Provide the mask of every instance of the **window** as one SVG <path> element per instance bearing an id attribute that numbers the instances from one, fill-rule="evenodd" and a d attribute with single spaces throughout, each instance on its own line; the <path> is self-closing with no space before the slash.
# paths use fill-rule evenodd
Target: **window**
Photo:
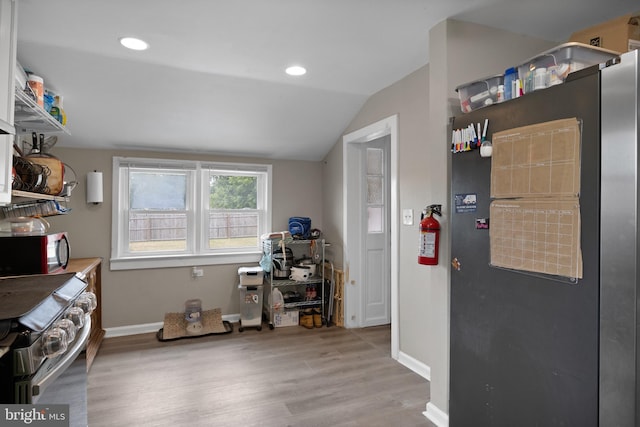
<path id="1" fill-rule="evenodd" d="M 113 163 L 114 171 L 112 250 L 111 269 L 152 268 L 191 265 L 256 262 L 260 255 L 260 236 L 271 228 L 270 204 L 271 165 L 223 163 L 115 157 Z"/>
<path id="2" fill-rule="evenodd" d="M 366 153 L 367 203 L 368 219 L 367 232 L 379 234 L 383 232 L 384 228 L 384 178 L 385 180 L 383 167 L 384 163 L 383 150 L 376 148 L 367 148 Z"/>

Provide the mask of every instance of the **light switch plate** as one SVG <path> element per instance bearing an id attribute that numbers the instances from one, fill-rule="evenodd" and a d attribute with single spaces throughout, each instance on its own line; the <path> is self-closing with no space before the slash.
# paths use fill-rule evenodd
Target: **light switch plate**
<path id="1" fill-rule="evenodd" d="M 413 225 L 413 210 L 411 209 L 403 209 L 403 224 L 406 225 Z"/>

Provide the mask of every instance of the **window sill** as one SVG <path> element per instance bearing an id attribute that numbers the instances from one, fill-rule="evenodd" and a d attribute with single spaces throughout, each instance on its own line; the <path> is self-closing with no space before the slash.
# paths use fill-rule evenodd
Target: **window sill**
<path id="1" fill-rule="evenodd" d="M 257 251 L 250 253 L 236 253 L 209 255 L 185 255 L 163 256 L 144 257 L 128 258 L 112 258 L 110 261 L 110 270 L 116 270 L 153 269 L 159 268 L 186 267 L 208 265 L 237 264 L 249 263 L 253 262 L 258 263 L 261 257 L 261 252 Z"/>

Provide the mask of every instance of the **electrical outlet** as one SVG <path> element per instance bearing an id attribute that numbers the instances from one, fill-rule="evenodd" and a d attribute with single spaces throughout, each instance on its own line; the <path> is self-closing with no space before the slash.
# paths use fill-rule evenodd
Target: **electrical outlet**
<path id="1" fill-rule="evenodd" d="M 199 268 L 194 266 L 193 268 L 192 266 L 192 278 L 196 279 L 196 278 L 205 276 L 202 268 Z"/>
<path id="2" fill-rule="evenodd" d="M 403 212 L 403 224 L 406 225 L 413 225 L 413 210 L 411 209 L 404 209 Z"/>

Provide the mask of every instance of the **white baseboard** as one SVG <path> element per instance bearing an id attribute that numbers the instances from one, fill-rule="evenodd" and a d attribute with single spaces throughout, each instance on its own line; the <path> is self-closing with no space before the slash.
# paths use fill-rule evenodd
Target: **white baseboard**
<path id="1" fill-rule="evenodd" d="M 430 381 L 430 367 L 421 362 L 414 358 L 400 351 L 398 355 L 398 362 L 400 363 L 427 380 Z"/>
<path id="2" fill-rule="evenodd" d="M 105 328 L 105 338 L 119 337 L 124 336 L 143 334 L 157 331 L 163 327 L 163 322 L 158 322 L 152 323 L 125 326 L 109 328 Z"/>
<path id="3" fill-rule="evenodd" d="M 149 333 L 156 332 L 163 327 L 163 322 L 154 322 L 156 323 L 151 323 L 108 328 L 105 329 L 105 338 L 125 336 Z M 240 318 L 240 314 L 232 314 L 230 315 L 223 315 L 222 319 L 232 323 L 238 322 Z"/>
<path id="4" fill-rule="evenodd" d="M 426 406 L 426 411 L 422 414 L 438 427 L 448 427 L 449 421 L 448 414 L 444 412 L 432 403 L 428 402 Z"/>

